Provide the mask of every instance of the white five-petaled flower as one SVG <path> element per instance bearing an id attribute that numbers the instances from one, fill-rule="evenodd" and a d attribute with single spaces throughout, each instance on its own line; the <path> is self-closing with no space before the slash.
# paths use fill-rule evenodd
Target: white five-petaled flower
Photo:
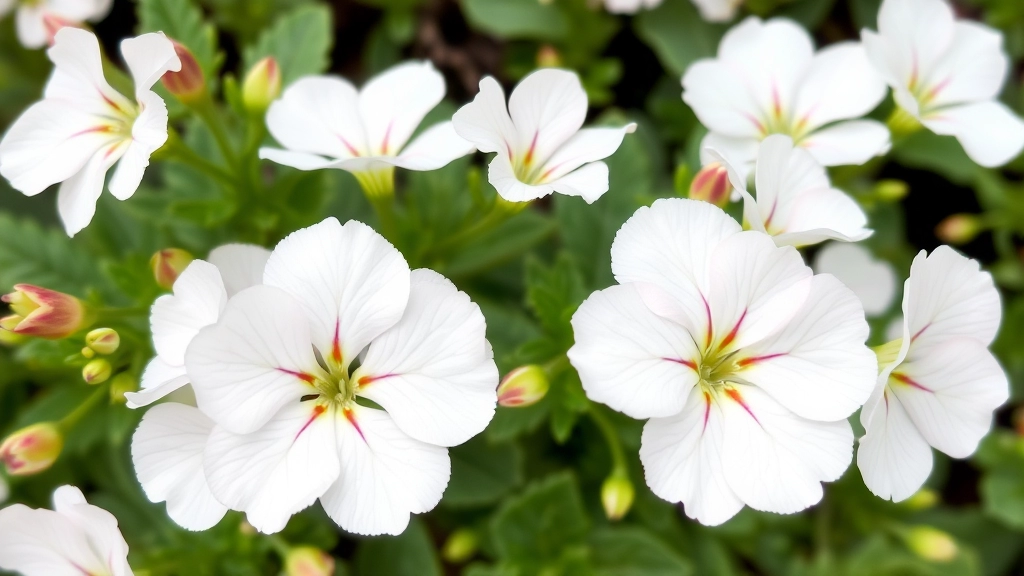
<path id="1" fill-rule="evenodd" d="M 745 231 L 719 208 L 703 202 L 677 199 L 656 201 L 650 208 L 641 208 L 620 228 L 612 247 L 612 267 L 619 284 L 590 295 L 572 318 L 576 343 L 568 353 L 589 397 L 635 418 L 647 418 L 640 453 L 648 485 L 659 497 L 684 504 L 687 515 L 709 526 L 727 521 L 745 505 L 764 511 L 795 513 L 821 500 L 821 482 L 837 480 L 852 460 L 853 433 L 846 419 L 870 396 L 875 375 L 875 358 L 864 344 L 869 330 L 858 299 L 832 276 L 812 274 L 793 247 L 778 247 L 763 232 Z"/>
<path id="2" fill-rule="evenodd" d="M 16 31 L 20 43 L 27 48 L 34 49 L 46 46 L 52 32 L 47 29 L 47 17 L 62 21 L 77 23 L 89 21 L 94 22 L 101 20 L 109 13 L 113 0 L 0 0 L 0 18 L 15 9 Z"/>
<path id="3" fill-rule="evenodd" d="M 625 134 L 635 131 L 636 125 L 631 123 L 621 128 L 582 128 L 588 109 L 588 99 L 578 77 L 574 72 L 556 69 L 541 69 L 524 78 L 513 91 L 506 106 L 505 95 L 499 83 L 492 76 L 481 79 L 479 92 L 472 102 L 462 107 L 453 117 L 453 124 L 459 135 L 473 143 L 480 151 L 498 153 L 489 165 L 488 179 L 503 199 L 513 202 L 531 201 L 557 192 L 563 194 L 582 197 L 591 204 L 608 190 L 608 167 L 602 160 L 617 151 Z"/>
<path id="4" fill-rule="evenodd" d="M 744 219 L 751 229 L 770 234 L 777 245 L 805 246 L 831 239 L 849 242 L 857 242 L 870 236 L 873 231 L 865 227 L 868 219 L 857 202 L 841 191 L 832 187 L 826 169 L 816 162 L 807 150 L 794 146 L 791 138 L 784 135 L 772 135 L 763 140 L 758 148 L 755 172 L 755 186 L 756 198 L 747 191 L 746 180 L 728 159 L 713 148 L 706 151 L 709 156 L 729 169 L 730 181 L 744 198 Z"/>
<path id="5" fill-rule="evenodd" d="M 128 199 L 137 190 L 152 153 L 167 140 L 167 112 L 165 102 L 150 88 L 168 71 L 177 71 L 181 65 L 171 42 L 162 33 L 149 33 L 121 42 L 122 54 L 135 82 L 135 101 L 130 100 L 111 88 L 104 78 L 99 43 L 93 33 L 67 26 L 57 33 L 55 44 L 47 53 L 56 67 L 46 87 L 44 99 L 30 107 L 11 127 L 0 143 L 0 173 L 10 181 L 12 187 L 32 197 L 59 181 L 58 208 L 67 233 L 72 236 L 87 226 L 93 217 L 97 201 L 103 189 L 106 172 L 117 162 L 117 167 L 109 183 L 109 191 L 120 200 Z"/>
<path id="6" fill-rule="evenodd" d="M 1007 377 L 988 348 L 997 333 L 1001 315 L 1000 298 L 990 275 L 980 270 L 977 262 L 966 258 L 947 246 L 940 246 L 928 256 L 923 250 L 915 259 L 904 288 L 902 338 L 878 348 L 879 375 L 876 389 L 861 411 L 861 421 L 867 433 L 860 440 L 857 461 L 866 485 L 876 496 L 897 501 L 908 498 L 924 484 L 932 468 L 931 446 L 955 458 L 965 458 L 974 452 L 980 440 L 991 428 L 993 411 L 1008 399 Z"/>
<path id="7" fill-rule="evenodd" d="M 850 120 L 865 115 L 877 106 L 885 96 L 885 84 L 869 63 L 863 47 L 857 42 L 836 43 L 815 53 L 812 40 L 807 31 L 794 22 L 779 18 L 764 22 L 755 17 L 750 17 L 726 33 L 721 42 L 716 58 L 697 61 L 688 68 L 682 80 L 683 98 L 709 132 L 702 146 L 714 148 L 733 160 L 745 179 L 757 153 L 757 143 L 772 134 L 786 134 L 824 166 L 859 164 L 890 149 L 889 132 L 881 123 L 870 120 Z"/>
<path id="8" fill-rule="evenodd" d="M 401 533 L 411 514 L 429 511 L 438 503 L 451 475 L 447 447 L 462 443 L 485 428 L 495 411 L 498 374 L 479 308 L 449 281 L 431 270 L 410 270 L 401 254 L 371 228 L 353 220 L 343 226 L 332 218 L 288 236 L 276 247 L 267 263 L 262 285 L 247 288 L 229 299 L 217 323 L 202 329 L 185 352 L 186 366 L 200 409 L 216 423 L 205 449 L 204 470 L 214 496 L 228 508 L 245 511 L 251 524 L 265 533 L 281 530 L 292 515 L 319 499 L 328 513 L 343 529 L 361 534 Z"/>
<path id="9" fill-rule="evenodd" d="M 185 353 L 188 346 L 201 329 L 216 322 L 230 297 L 244 289 L 262 282 L 263 271 L 270 254 L 266 249 L 252 245 L 230 244 L 211 250 L 208 261 L 194 260 L 182 273 L 174 284 L 174 294 L 158 298 L 151 309 L 151 326 L 157 355 L 147 366 L 142 378 L 142 390 L 126 394 L 129 407 L 136 408 L 148 405 L 161 399 L 190 382 L 185 366 Z M 155 502 L 166 502 L 168 514 L 179 525 L 190 530 L 204 530 L 216 525 L 228 509 L 214 498 L 208 486 L 203 466 L 203 453 L 214 423 L 196 407 L 178 403 L 164 403 L 147 411 L 133 437 L 132 456 L 138 479 L 148 497 Z"/>
<path id="10" fill-rule="evenodd" d="M 1001 91 L 1009 69 L 1009 60 L 1003 48 L 1003 34 L 980 23 L 956 20 L 953 10 L 944 0 L 884 0 L 878 16 L 878 32 L 862 30 L 862 39 L 869 58 L 892 88 L 898 105 L 935 133 L 955 136 L 972 159 L 980 165 L 990 167 L 1002 165 L 1016 157 L 1024 147 L 1024 122 L 996 99 Z"/>
<path id="11" fill-rule="evenodd" d="M 28 576 L 131 576 L 133 573 L 127 562 L 128 547 L 119 529 L 116 518 L 105 510 L 87 503 L 81 491 L 74 486 L 63 486 L 54 491 L 54 510 L 32 509 L 18 503 L 0 510 L 0 569 L 15 571 Z"/>
<path id="12" fill-rule="evenodd" d="M 260 149 L 260 157 L 302 170 L 337 168 L 353 173 L 370 192 L 377 189 L 382 175 L 389 179 L 395 166 L 411 170 L 434 170 L 474 151 L 473 146 L 457 135 L 448 120 L 432 126 L 410 142 L 411 137 L 426 115 L 443 99 L 446 90 L 444 78 L 429 61 L 400 63 L 373 78 L 358 91 L 348 80 L 332 76 L 311 76 L 300 79 L 287 88 L 282 97 L 270 106 L 266 120 L 269 131 L 285 149 L 266 148 Z"/>

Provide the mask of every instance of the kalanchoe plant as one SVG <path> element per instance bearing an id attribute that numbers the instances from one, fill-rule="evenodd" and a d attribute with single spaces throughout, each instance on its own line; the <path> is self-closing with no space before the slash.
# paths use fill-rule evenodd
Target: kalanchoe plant
<path id="1" fill-rule="evenodd" d="M 1015 0 L 542 0 L 304 0 L 0 0 L 0 471 L 0 570 L 25 574 L 319 576 L 734 575 L 1017 574 L 1024 565 L 1024 409 L 1024 163 L 1020 97 L 1023 17 Z"/>

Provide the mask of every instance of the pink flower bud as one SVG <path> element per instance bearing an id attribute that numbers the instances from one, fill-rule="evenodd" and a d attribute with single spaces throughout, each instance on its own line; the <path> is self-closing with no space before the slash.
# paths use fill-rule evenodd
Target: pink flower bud
<path id="1" fill-rule="evenodd" d="M 954 214 L 942 220 L 936 228 L 935 233 L 940 240 L 948 244 L 955 245 L 965 244 L 971 241 L 981 232 L 986 228 L 984 221 L 978 216 L 971 214 Z"/>
<path id="2" fill-rule="evenodd" d="M 103 355 L 110 355 L 118 349 L 120 342 L 120 337 L 116 330 L 109 328 L 99 328 L 91 331 L 86 335 L 85 340 L 87 347 L 93 351 Z"/>
<path id="3" fill-rule="evenodd" d="M 615 521 L 624 517 L 631 508 L 635 494 L 635 490 L 631 482 L 624 473 L 614 473 L 603 482 L 601 493 L 601 497 L 606 516 L 610 520 Z"/>
<path id="4" fill-rule="evenodd" d="M 546 374 L 541 366 L 535 365 L 526 365 L 513 370 L 506 375 L 499 385 L 497 391 L 499 405 L 507 407 L 522 407 L 534 404 L 545 396 L 549 388 L 549 382 Z"/>
<path id="5" fill-rule="evenodd" d="M 334 558 L 317 548 L 305 546 L 290 549 L 285 559 L 285 575 L 290 576 L 333 576 L 335 572 L 335 563 Z"/>
<path id="6" fill-rule="evenodd" d="M 281 70 L 276 60 L 268 56 L 256 63 L 247 74 L 242 87 L 242 99 L 244 107 L 249 113 L 258 116 L 262 115 L 270 105 L 281 93 L 282 83 Z"/>
<path id="7" fill-rule="evenodd" d="M 63 445 L 62 435 L 57 425 L 50 422 L 46 422 L 31 425 L 12 434 L 0 444 L 0 459 L 4 464 L 8 473 L 16 476 L 31 475 L 48 469 L 60 455 Z"/>
<path id="8" fill-rule="evenodd" d="M 112 373 L 112 366 L 108 360 L 100 358 L 92 360 L 84 366 L 82 373 L 82 377 L 86 384 L 93 385 L 97 385 L 107 381 L 110 377 Z"/>
<path id="9" fill-rule="evenodd" d="M 716 161 L 703 167 L 694 178 L 690 186 L 689 195 L 691 199 L 708 202 L 723 208 L 728 205 L 733 187 L 730 182 L 727 168 Z"/>
<path id="10" fill-rule="evenodd" d="M 184 250 L 176 248 L 168 248 L 155 253 L 150 260 L 150 265 L 153 272 L 156 283 L 162 288 L 170 290 L 178 277 L 194 259 L 190 253 Z"/>
<path id="11" fill-rule="evenodd" d="M 170 71 L 165 73 L 161 80 L 166 89 L 184 103 L 194 102 L 202 96 L 206 89 L 205 77 L 201 67 L 190 50 L 184 45 L 172 40 L 173 47 L 181 63 L 181 69 L 177 72 Z"/>
<path id="12" fill-rule="evenodd" d="M 0 328 L 22 335 L 53 339 L 64 338 L 85 327 L 88 321 L 85 305 L 78 299 L 67 294 L 27 284 L 16 284 L 13 292 L 5 295 L 0 299 L 9 304 L 13 314 L 0 320 Z"/>

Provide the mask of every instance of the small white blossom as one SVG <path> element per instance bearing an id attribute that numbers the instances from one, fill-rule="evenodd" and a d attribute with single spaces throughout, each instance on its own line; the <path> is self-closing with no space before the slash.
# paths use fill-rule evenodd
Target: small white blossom
<path id="1" fill-rule="evenodd" d="M 476 145 L 480 151 L 498 153 L 489 165 L 488 179 L 505 201 L 520 202 L 533 200 L 555 193 L 582 197 L 591 204 L 608 190 L 608 167 L 602 160 L 617 151 L 625 134 L 635 131 L 635 123 L 619 128 L 582 128 L 588 109 L 588 101 L 578 76 L 573 72 L 556 69 L 541 69 L 524 78 L 513 91 L 506 106 L 504 91 L 493 77 L 485 77 L 480 83 L 480 91 L 472 102 L 462 107 L 453 117 L 454 126 L 459 135 Z"/>
<path id="2" fill-rule="evenodd" d="M 0 19 L 13 10 L 15 14 L 16 32 L 20 43 L 27 48 L 34 49 L 45 47 L 53 32 L 48 27 L 47 18 L 52 22 L 81 23 L 86 21 L 97 22 L 103 19 L 109 12 L 114 0 L 0 0 Z"/>
<path id="3" fill-rule="evenodd" d="M 663 0 L 604 0 L 604 4 L 607 11 L 612 13 L 627 14 L 634 14 L 644 9 L 652 9 L 662 4 Z"/>

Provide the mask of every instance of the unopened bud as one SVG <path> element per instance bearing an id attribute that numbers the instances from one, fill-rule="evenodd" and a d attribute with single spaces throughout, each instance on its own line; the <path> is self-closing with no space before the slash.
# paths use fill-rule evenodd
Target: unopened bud
<path id="1" fill-rule="evenodd" d="M 905 537 L 908 548 L 921 558 L 933 562 L 939 562 L 943 563 L 952 561 L 958 554 L 958 547 L 954 539 L 948 533 L 929 526 L 922 525 L 911 528 L 907 533 Z"/>
<path id="2" fill-rule="evenodd" d="M 65 18 L 52 12 L 44 12 L 42 21 L 47 40 L 49 46 L 55 45 L 55 37 L 58 31 L 65 27 L 80 28 L 85 28 L 84 24 L 78 21 Z"/>
<path id="3" fill-rule="evenodd" d="M 914 511 L 918 511 L 928 509 L 934 507 L 939 501 L 939 495 L 932 489 L 925 487 L 919 490 L 909 498 L 900 503 L 904 507 Z"/>
<path id="4" fill-rule="evenodd" d="M 553 46 L 548 44 L 543 44 L 538 50 L 536 58 L 536 63 L 539 68 L 556 68 L 562 66 L 563 64 L 561 56 L 557 49 Z"/>
<path id="5" fill-rule="evenodd" d="M 59 339 L 64 338 L 85 327 L 87 320 L 86 306 L 74 296 L 28 284 L 16 284 L 12 293 L 4 295 L 1 299 L 9 305 L 13 314 L 0 320 L 0 327 L 20 335 L 40 337 L 50 339 Z"/>
<path id="6" fill-rule="evenodd" d="M 979 216 L 971 214 L 954 214 L 942 220 L 936 228 L 935 233 L 938 238 L 945 243 L 955 245 L 965 244 L 973 240 L 979 233 L 985 229 L 984 221 Z"/>
<path id="7" fill-rule="evenodd" d="M 542 399 L 546 394 L 549 388 L 549 382 L 543 367 L 536 365 L 527 365 L 515 369 L 508 373 L 502 380 L 497 389 L 498 401 L 501 406 L 510 407 L 524 407 L 534 404 Z"/>
<path id="8" fill-rule="evenodd" d="M 282 82 L 281 71 L 276 59 L 268 56 L 256 63 L 247 74 L 242 87 L 242 99 L 245 110 L 253 115 L 258 116 L 262 115 L 274 100 L 280 95 Z"/>
<path id="9" fill-rule="evenodd" d="M 176 248 L 169 248 L 156 252 L 150 260 L 150 264 L 156 283 L 163 289 L 170 290 L 178 277 L 194 259 L 190 253 L 184 250 Z"/>
<path id="10" fill-rule="evenodd" d="M 94 350 L 88 347 L 83 347 L 80 353 L 83 357 L 87 359 L 92 359 L 95 357 L 96 353 Z"/>
<path id="11" fill-rule="evenodd" d="M 172 44 L 181 63 L 181 69 L 177 72 L 169 71 L 164 74 L 161 80 L 166 89 L 181 101 L 187 104 L 196 101 L 205 93 L 206 83 L 203 71 L 192 52 L 184 45 L 172 40 Z"/>
<path id="12" fill-rule="evenodd" d="M 723 208 L 729 204 L 732 188 L 727 168 L 720 163 L 712 162 L 702 168 L 695 176 L 690 185 L 689 198 L 710 203 Z"/>
<path id="13" fill-rule="evenodd" d="M 897 202 L 908 196 L 909 188 L 906 182 L 900 180 L 886 179 L 876 183 L 873 190 L 876 198 L 884 202 Z"/>
<path id="14" fill-rule="evenodd" d="M 31 425 L 16 432 L 7 437 L 0 446 L 0 459 L 4 464 L 8 474 L 17 476 L 30 475 L 46 470 L 56 461 L 60 454 L 63 446 L 63 438 L 57 424 L 49 422 L 44 422 Z"/>
<path id="15" fill-rule="evenodd" d="M 442 556 L 446 562 L 453 564 L 460 564 L 466 562 L 474 556 L 479 546 L 479 537 L 475 530 L 467 528 L 460 528 L 455 531 L 449 536 L 444 545 L 442 551 Z"/>
<path id="16" fill-rule="evenodd" d="M 118 404 L 123 404 L 127 402 L 125 393 L 138 391 L 138 382 L 134 376 L 128 372 L 121 372 L 112 379 L 109 390 L 110 399 L 111 403 Z"/>
<path id="17" fill-rule="evenodd" d="M 84 366 L 82 373 L 83 380 L 90 385 L 96 385 L 107 381 L 110 377 L 112 373 L 112 366 L 108 360 L 100 358 L 92 360 Z"/>
<path id="18" fill-rule="evenodd" d="M 96 352 L 102 355 L 110 355 L 118 349 L 120 342 L 120 336 L 116 330 L 109 328 L 99 328 L 91 331 L 86 335 L 85 340 L 87 347 Z"/>
<path id="19" fill-rule="evenodd" d="M 290 549 L 285 558 L 285 576 L 333 576 L 335 572 L 335 561 L 333 557 L 319 549 L 307 545 Z"/>
<path id="20" fill-rule="evenodd" d="M 28 340 L 28 337 L 14 332 L 6 326 L 10 325 L 12 329 L 16 324 L 19 317 L 15 316 L 10 316 L 5 318 L 0 318 L 0 345 L 7 346 L 16 346 L 21 344 Z"/>
<path id="21" fill-rule="evenodd" d="M 636 490 L 626 474 L 614 472 L 602 484 L 601 497 L 607 519 L 614 521 L 621 519 L 628 513 L 632 506 Z"/>

